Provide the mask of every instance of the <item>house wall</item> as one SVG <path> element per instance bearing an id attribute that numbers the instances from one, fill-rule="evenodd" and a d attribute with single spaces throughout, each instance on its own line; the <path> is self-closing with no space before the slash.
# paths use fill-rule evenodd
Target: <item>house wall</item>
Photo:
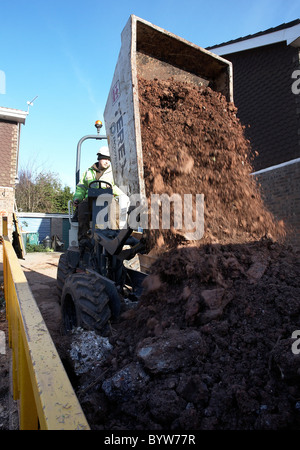
<path id="1" fill-rule="evenodd" d="M 261 171 L 263 172 L 254 175 L 257 181 L 261 186 L 262 197 L 264 198 L 266 206 L 274 215 L 276 219 L 283 220 L 287 228 L 287 234 L 286 243 L 291 245 L 300 249 L 300 160 L 279 166 L 271 170 Z"/>
<path id="2" fill-rule="evenodd" d="M 299 69 L 299 49 L 288 45 L 284 42 L 278 43 L 222 56 L 233 62 L 234 101 L 238 109 L 238 115 L 242 124 L 246 126 L 245 131 L 246 137 L 250 140 L 253 151 L 260 153 L 255 158 L 253 164 L 256 171 L 300 157 L 300 109 L 299 96 L 292 93 L 292 74 L 294 70 Z"/>
<path id="3" fill-rule="evenodd" d="M 253 161 L 254 171 L 259 173 L 255 176 L 261 187 L 261 191 L 267 208 L 272 212 L 277 219 L 284 221 L 287 229 L 287 235 L 286 242 L 298 248 L 300 247 L 300 168 L 298 160 L 300 156 L 300 95 L 295 95 L 292 91 L 292 74 L 295 70 L 300 69 L 299 49 L 288 45 L 284 42 L 255 48 L 222 56 L 229 60 L 233 63 L 234 102 L 238 109 L 238 116 L 245 127 L 245 135 L 250 141 L 253 153 L 258 152 Z"/>
<path id="4" fill-rule="evenodd" d="M 1 162 L 0 167 L 0 216 L 7 215 L 8 219 L 8 234 L 10 239 L 12 240 L 12 233 L 13 229 L 12 222 L 12 216 L 15 198 L 15 184 L 17 161 L 19 130 L 19 124 L 15 122 L 0 120 L 0 158 Z M 0 222 L 0 236 L 2 233 L 2 219 Z"/>

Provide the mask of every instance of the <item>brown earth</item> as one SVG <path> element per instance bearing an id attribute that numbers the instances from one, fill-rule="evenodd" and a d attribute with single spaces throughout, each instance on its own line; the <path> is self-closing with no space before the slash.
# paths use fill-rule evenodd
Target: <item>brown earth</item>
<path id="1" fill-rule="evenodd" d="M 148 193 L 203 193 L 205 197 L 205 234 L 200 241 L 191 242 L 185 239 L 186 230 L 161 231 L 148 233 L 149 250 L 153 253 L 160 253 L 145 284 L 145 291 L 138 306 L 124 301 L 121 318 L 112 322 L 108 338 L 112 348 L 100 359 L 95 357 L 88 372 L 76 375 L 69 350 L 75 337 L 60 337 L 58 300 L 53 290 L 40 286 L 34 292 L 44 317 L 68 372 L 91 428 L 97 430 L 284 430 L 300 429 L 300 357 L 293 332 L 300 329 L 300 254 L 281 242 L 284 232 L 283 224 L 278 224 L 266 209 L 251 173 L 250 146 L 244 137 L 234 106 L 208 88 L 203 90 L 171 81 L 162 83 L 139 80 L 146 189 Z M 26 276 L 33 281 L 34 270 L 26 268 Z"/>
<path id="2" fill-rule="evenodd" d="M 155 263 L 147 284 L 148 290 L 137 308 L 124 313 L 119 324 L 113 324 L 114 332 L 109 338 L 114 347 L 109 359 L 95 366 L 92 386 L 90 375 L 80 377 L 81 392 L 80 397 L 88 419 L 96 429 L 193 430 L 277 430 L 300 429 L 300 355 L 292 353 L 292 333 L 300 327 L 300 285 L 300 259 L 291 250 L 269 240 L 249 244 L 209 245 L 199 248 L 185 248 L 174 250 L 163 256 Z"/>
<path id="3" fill-rule="evenodd" d="M 142 126 L 142 138 L 146 192 L 148 199 L 152 193 L 164 194 L 192 194 L 194 199 L 197 194 L 204 194 L 204 224 L 205 232 L 200 242 L 187 242 L 191 244 L 221 243 L 243 243 L 259 239 L 266 235 L 275 239 L 285 235 L 285 231 L 282 223 L 275 223 L 273 216 L 265 207 L 256 180 L 250 174 L 253 170 L 251 164 L 253 155 L 249 141 L 244 138 L 244 130 L 236 116 L 237 109 L 233 104 L 226 101 L 225 97 L 209 88 L 204 88 L 174 81 L 149 81 L 141 79 L 139 83 L 140 97 L 140 111 Z M 187 243 L 184 237 L 186 230 L 173 230 L 151 231 L 149 238 L 151 247 L 173 248 L 177 245 Z"/>

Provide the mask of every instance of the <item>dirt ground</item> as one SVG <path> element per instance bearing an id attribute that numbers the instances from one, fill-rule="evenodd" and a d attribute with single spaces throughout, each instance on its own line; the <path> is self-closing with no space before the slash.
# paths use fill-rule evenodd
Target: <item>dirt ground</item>
<path id="1" fill-rule="evenodd" d="M 236 117 L 236 108 L 221 96 L 210 90 L 171 81 L 160 82 L 140 80 L 139 89 L 146 189 L 147 193 L 203 193 L 205 197 L 205 233 L 200 241 L 186 241 L 186 229 L 147 232 L 149 251 L 158 256 L 144 285 L 144 293 L 138 305 L 124 301 L 120 318 L 110 323 L 109 333 L 100 340 L 90 333 L 81 330 L 63 339 L 60 334 L 60 314 L 54 279 L 48 273 L 56 271 L 57 255 L 49 254 L 41 265 L 30 255 L 21 263 L 59 353 L 64 363 L 91 428 L 97 430 L 300 430 L 300 353 L 293 333 L 300 330 L 300 251 L 284 245 L 285 225 L 277 222 L 265 207 L 254 179 L 250 177 L 252 153 L 249 142 L 244 139 L 243 128 Z M 81 361 L 87 370 L 78 370 Z"/>

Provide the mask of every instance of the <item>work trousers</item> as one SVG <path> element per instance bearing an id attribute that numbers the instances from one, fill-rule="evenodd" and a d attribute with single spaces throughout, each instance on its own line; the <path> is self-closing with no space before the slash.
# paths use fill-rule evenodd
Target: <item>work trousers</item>
<path id="1" fill-rule="evenodd" d="M 79 242 L 87 238 L 87 232 L 90 228 L 90 222 L 92 219 L 92 202 L 87 197 L 81 202 L 77 205 L 78 215 L 78 242 Z M 118 202 L 113 198 L 109 210 L 109 221 L 108 228 L 115 230 L 119 229 L 119 206 Z M 100 228 L 102 228 L 101 225 L 100 223 Z"/>
<path id="2" fill-rule="evenodd" d="M 89 206 L 89 200 L 90 199 L 86 198 L 84 200 L 79 203 L 77 207 L 78 215 L 78 242 L 82 241 L 82 240 L 87 238 L 87 232 L 90 228 L 91 213 L 91 209 Z"/>

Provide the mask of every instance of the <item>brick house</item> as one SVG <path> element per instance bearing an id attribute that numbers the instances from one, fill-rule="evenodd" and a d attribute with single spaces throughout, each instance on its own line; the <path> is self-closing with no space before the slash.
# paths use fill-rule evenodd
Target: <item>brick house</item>
<path id="1" fill-rule="evenodd" d="M 278 219 L 283 219 L 289 230 L 287 240 L 291 244 L 300 246 L 300 71 L 300 18 L 291 22 L 251 35 L 210 47 L 207 49 L 233 62 L 233 85 L 234 101 L 238 109 L 238 116 L 245 127 L 245 134 L 251 143 L 253 153 L 258 152 L 253 161 L 254 175 L 260 185 L 267 206 Z"/>
<path id="2" fill-rule="evenodd" d="M 28 113 L 24 111 L 20 110 L 3 107 L 0 107 L 0 219 L 0 236 L 2 233 L 2 216 L 8 216 L 8 234 L 11 240 L 13 228 L 12 221 L 12 214 L 14 210 L 15 196 L 15 187 L 17 180 L 18 165 L 19 147 L 21 127 L 22 123 L 24 125 Z"/>

